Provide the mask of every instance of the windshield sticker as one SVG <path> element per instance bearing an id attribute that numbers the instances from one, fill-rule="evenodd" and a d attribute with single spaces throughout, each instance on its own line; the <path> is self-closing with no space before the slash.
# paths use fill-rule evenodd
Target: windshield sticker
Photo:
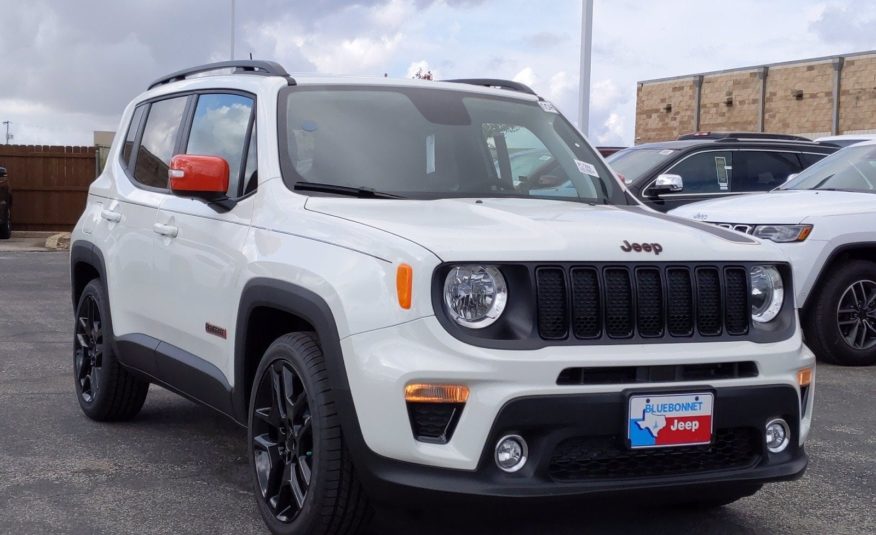
<path id="1" fill-rule="evenodd" d="M 728 168 L 725 157 L 715 157 L 716 172 L 718 184 L 721 191 L 725 191 L 728 190 L 729 181 L 728 174 Z"/>
<path id="2" fill-rule="evenodd" d="M 659 151 L 659 155 L 665 156 L 668 155 L 672 154 L 674 151 L 671 149 L 666 149 Z"/>
<path id="3" fill-rule="evenodd" d="M 578 160 L 575 160 L 575 163 L 579 171 L 584 174 L 599 178 L 599 174 L 596 168 L 592 164 Z"/>
<path id="4" fill-rule="evenodd" d="M 556 113 L 558 113 L 557 109 L 553 106 L 553 104 L 549 102 L 544 100 L 540 100 L 538 103 L 543 110 L 547 112 Z"/>
<path id="5" fill-rule="evenodd" d="M 429 174 L 435 173 L 436 169 L 435 164 L 435 134 L 431 134 L 426 137 L 426 173 Z"/>

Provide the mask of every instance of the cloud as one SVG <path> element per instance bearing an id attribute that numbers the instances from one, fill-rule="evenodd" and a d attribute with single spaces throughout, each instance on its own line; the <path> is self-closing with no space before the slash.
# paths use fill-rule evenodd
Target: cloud
<path id="1" fill-rule="evenodd" d="M 560 34 L 548 31 L 544 31 L 529 35 L 523 38 L 524 43 L 529 47 L 538 48 L 551 48 L 567 42 L 571 39 L 568 34 Z"/>
<path id="2" fill-rule="evenodd" d="M 874 26 L 876 26 L 876 5 L 869 1 L 853 1 L 846 4 L 830 4 L 819 6 L 818 13 L 815 19 L 810 25 L 810 29 L 822 40 L 827 42 L 844 43 L 850 46 L 872 48 L 876 42 L 874 38 Z"/>

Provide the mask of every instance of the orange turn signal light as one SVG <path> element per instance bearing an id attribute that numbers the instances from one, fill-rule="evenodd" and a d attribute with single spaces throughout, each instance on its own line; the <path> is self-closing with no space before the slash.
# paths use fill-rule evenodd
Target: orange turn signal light
<path id="1" fill-rule="evenodd" d="M 804 241 L 811 233 L 813 229 L 813 225 L 804 225 L 801 229 L 796 241 Z"/>
<path id="2" fill-rule="evenodd" d="M 797 376 L 799 386 L 803 387 L 811 384 L 813 377 L 813 368 L 803 368 L 798 371 Z"/>
<path id="3" fill-rule="evenodd" d="M 469 396 L 469 388 L 463 385 L 414 383 L 405 386 L 405 398 L 406 402 L 426 403 L 465 403 Z"/>
<path id="4" fill-rule="evenodd" d="M 407 264 L 403 263 L 398 266 L 396 280 L 398 302 L 402 309 L 410 309 L 412 304 L 412 290 L 413 278 L 412 267 Z"/>

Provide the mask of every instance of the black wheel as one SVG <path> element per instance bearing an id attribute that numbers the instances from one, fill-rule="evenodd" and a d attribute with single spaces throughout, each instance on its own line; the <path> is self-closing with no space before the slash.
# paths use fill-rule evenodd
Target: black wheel
<path id="1" fill-rule="evenodd" d="M 12 227 L 12 211 L 8 204 L 5 210 L 4 216 L 0 222 L 0 239 L 8 239 L 11 237 Z"/>
<path id="2" fill-rule="evenodd" d="M 830 274 L 820 291 L 814 297 L 814 304 L 805 312 L 804 325 L 807 343 L 821 360 L 841 365 L 856 366 L 876 364 L 876 263 L 862 260 L 854 260 L 843 264 Z"/>
<path id="3" fill-rule="evenodd" d="M 87 416 L 97 421 L 126 420 L 132 418 L 140 411 L 147 395 L 149 383 L 123 368 L 116 359 L 110 342 L 112 335 L 108 328 L 106 302 L 102 286 L 99 280 L 92 280 L 85 288 L 79 300 L 75 315 L 74 338 L 74 372 L 76 393 L 80 406 Z"/>
<path id="4" fill-rule="evenodd" d="M 248 427 L 249 451 L 258 508 L 269 529 L 276 534 L 341 534 L 356 533 L 370 520 L 371 510 L 367 498 L 357 478 L 344 443 L 320 347 L 312 333 L 295 333 L 282 336 L 268 348 L 256 372 L 251 395 Z"/>

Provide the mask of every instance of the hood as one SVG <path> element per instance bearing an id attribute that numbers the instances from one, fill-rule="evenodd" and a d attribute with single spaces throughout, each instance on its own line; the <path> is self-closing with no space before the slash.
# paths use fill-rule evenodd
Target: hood
<path id="1" fill-rule="evenodd" d="M 331 197 L 309 197 L 306 203 L 307 210 L 341 218 L 388 232 L 421 245 L 445 261 L 689 261 L 732 261 L 781 260 L 785 257 L 772 246 L 735 232 L 662 214 L 640 207 L 592 206 L 576 202 L 528 199 L 477 199 L 407 200 L 354 199 Z M 629 250 L 626 244 L 649 244 L 652 252 Z M 654 254 L 654 244 L 659 244 L 660 255 Z"/>
<path id="2" fill-rule="evenodd" d="M 746 224 L 795 224 L 810 220 L 814 217 L 872 212 L 876 209 L 876 195 L 869 193 L 815 190 L 785 190 L 767 193 L 742 195 L 688 204 L 671 211 L 672 215 L 703 221 Z"/>

